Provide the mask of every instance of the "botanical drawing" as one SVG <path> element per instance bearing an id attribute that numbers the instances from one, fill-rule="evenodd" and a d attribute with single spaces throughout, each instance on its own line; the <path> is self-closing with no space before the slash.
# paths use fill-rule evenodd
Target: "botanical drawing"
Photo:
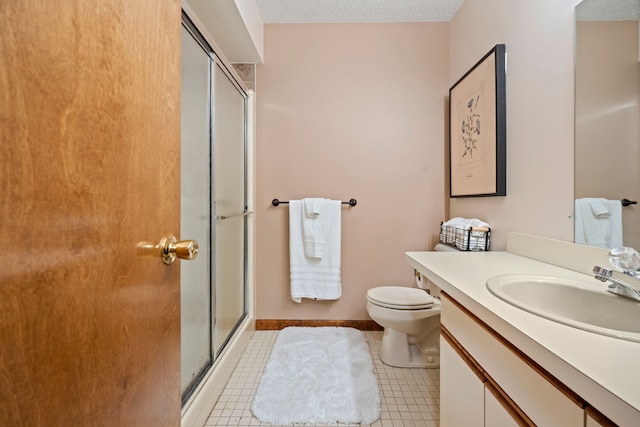
<path id="1" fill-rule="evenodd" d="M 483 152 L 481 132 L 482 112 L 482 90 L 481 88 L 468 97 L 468 102 L 460 104 L 461 130 L 460 138 L 462 143 L 461 151 L 460 164 L 466 164 L 483 159 Z"/>

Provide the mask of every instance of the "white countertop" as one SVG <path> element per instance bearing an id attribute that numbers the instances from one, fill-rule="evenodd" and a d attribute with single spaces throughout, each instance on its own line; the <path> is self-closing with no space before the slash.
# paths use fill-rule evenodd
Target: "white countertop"
<path id="1" fill-rule="evenodd" d="M 515 307 L 494 296 L 486 287 L 487 280 L 492 276 L 504 274 L 537 274 L 593 280 L 595 284 L 605 285 L 590 276 L 507 252 L 406 252 L 406 259 L 410 265 L 525 353 L 598 410 L 621 426 L 640 426 L 640 343 L 605 336 L 567 326 L 535 315 Z"/>

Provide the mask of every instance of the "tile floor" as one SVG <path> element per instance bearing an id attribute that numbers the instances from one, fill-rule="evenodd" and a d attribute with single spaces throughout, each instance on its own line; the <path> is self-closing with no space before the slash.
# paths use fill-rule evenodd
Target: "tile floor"
<path id="1" fill-rule="evenodd" d="M 383 364 L 378 357 L 378 350 L 383 332 L 365 332 L 369 345 L 380 392 L 381 402 L 381 418 L 368 427 L 439 427 L 439 369 L 409 369 L 393 368 Z M 205 426 L 272 426 L 268 423 L 262 423 L 252 415 L 250 408 L 264 368 L 279 331 L 256 331 L 251 333 L 252 337 L 209 417 L 206 422 Z"/>

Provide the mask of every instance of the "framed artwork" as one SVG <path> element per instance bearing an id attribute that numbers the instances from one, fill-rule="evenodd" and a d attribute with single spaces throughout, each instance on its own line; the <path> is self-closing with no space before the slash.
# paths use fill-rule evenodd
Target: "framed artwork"
<path id="1" fill-rule="evenodd" d="M 506 196 L 506 99 L 505 44 L 498 44 L 492 49 L 459 80 L 449 89 L 450 197 Z"/>

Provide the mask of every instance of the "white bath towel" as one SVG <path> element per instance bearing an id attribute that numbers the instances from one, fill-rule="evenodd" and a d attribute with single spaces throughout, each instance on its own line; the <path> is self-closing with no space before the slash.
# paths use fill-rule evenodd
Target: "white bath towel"
<path id="1" fill-rule="evenodd" d="M 302 200 L 291 200 L 289 204 L 289 240 L 290 262 L 290 289 L 292 301 L 301 302 L 301 298 L 307 298 L 325 300 L 333 300 L 341 298 L 341 201 L 328 200 L 321 210 L 320 217 L 324 216 L 326 222 L 323 226 L 324 236 L 324 250 L 321 258 L 306 256 L 303 235 L 302 216 L 305 215 Z"/>
<path id="2" fill-rule="evenodd" d="M 325 250 L 326 242 L 326 230 L 330 220 L 329 215 L 321 213 L 328 212 L 329 199 L 320 198 L 306 198 L 302 200 L 303 210 L 303 215 L 301 215 L 302 227 L 302 235 L 304 251 L 306 256 L 314 258 L 322 258 Z"/>
<path id="3" fill-rule="evenodd" d="M 621 204 L 619 200 L 609 200 L 602 198 L 583 198 L 575 200 L 575 216 L 574 239 L 576 243 L 610 249 L 618 246 L 622 246 L 622 217 Z"/>

